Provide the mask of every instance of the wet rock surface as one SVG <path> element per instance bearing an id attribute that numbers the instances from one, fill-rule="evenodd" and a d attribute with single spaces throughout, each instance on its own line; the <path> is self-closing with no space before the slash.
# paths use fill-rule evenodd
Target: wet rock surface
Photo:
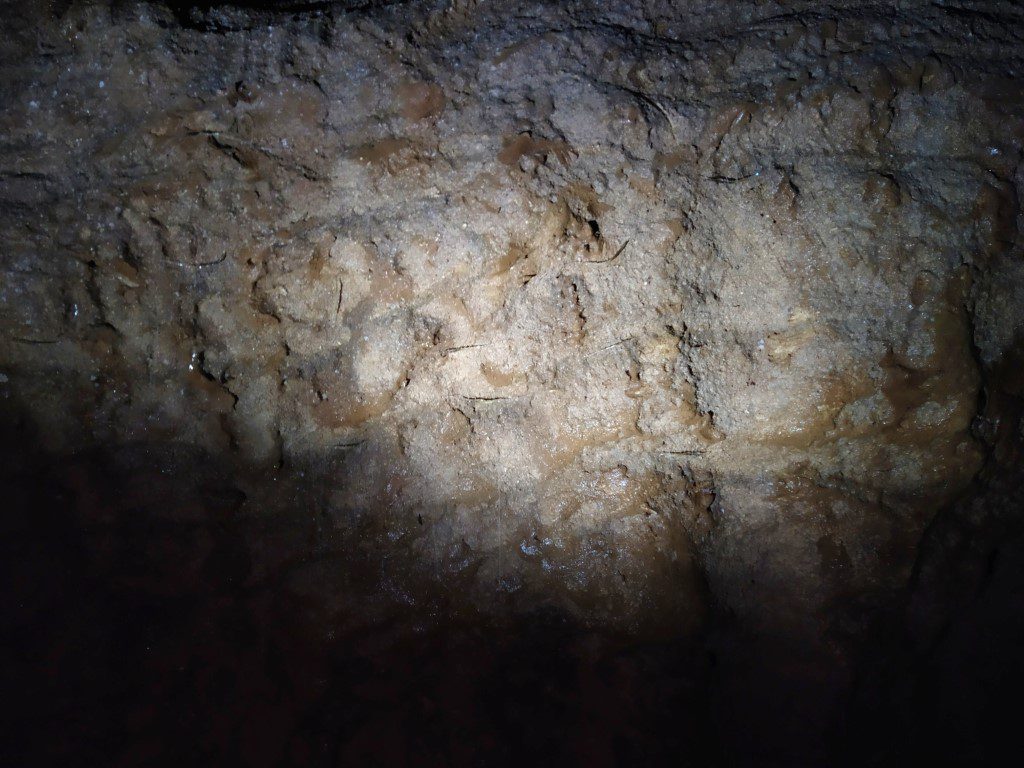
<path id="1" fill-rule="evenodd" d="M 3 426 L 9 686 L 27 693 L 12 757 L 17 763 L 324 765 L 498 765 L 524 761 L 589 765 L 899 763 L 911 755 L 985 763 L 1013 732 L 1000 698 L 1021 683 L 1024 276 L 1019 198 L 1024 182 L 1024 12 L 1013 3 L 637 3 L 621 3 L 12 3 L 5 9 L 0 154 L 0 410 Z"/>

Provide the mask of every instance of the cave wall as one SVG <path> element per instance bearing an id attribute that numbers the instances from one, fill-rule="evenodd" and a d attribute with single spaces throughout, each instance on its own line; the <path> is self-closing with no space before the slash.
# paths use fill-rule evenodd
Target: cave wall
<path id="1" fill-rule="evenodd" d="M 980 634 L 1006 653 L 1018 628 L 993 639 L 988 624 L 1019 594 L 1013 563 L 1018 531 L 1024 303 L 1019 204 L 1024 116 L 1022 12 L 1014 3 L 637 3 L 108 3 L 10 4 L 2 47 L 0 382 L 12 489 L 25 487 L 12 541 L 35 541 L 41 522 L 72 530 L 81 567 L 122 595 L 201 594 L 212 583 L 302 607 L 303 633 L 351 633 L 406 614 L 434 627 L 451 615 L 501 623 L 545 611 L 587 631 L 711 649 L 712 681 L 698 694 L 717 722 L 755 735 L 723 754 L 825 756 L 850 712 L 900 711 L 918 695 L 937 711 L 964 686 L 958 662 Z M 891 674 L 924 663 L 936 696 L 890 689 Z M 991 721 L 978 713 L 950 742 L 970 758 Z M 988 672 L 978 662 L 973 713 L 989 712 Z M 930 737 L 949 712 L 890 727 Z M 791 706 L 771 712 L 778 691 L 791 692 Z M 54 519 L 36 513 L 43 502 L 61 507 Z"/>

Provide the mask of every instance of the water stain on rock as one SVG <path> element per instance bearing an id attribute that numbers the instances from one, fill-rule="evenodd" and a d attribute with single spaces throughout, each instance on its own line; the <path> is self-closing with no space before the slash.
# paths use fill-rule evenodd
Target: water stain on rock
<path id="1" fill-rule="evenodd" d="M 529 157 L 540 163 L 545 162 L 549 156 L 556 158 L 563 166 L 568 167 L 574 154 L 572 148 L 565 141 L 534 138 L 529 132 L 505 138 L 501 151 L 498 154 L 498 160 L 508 166 L 517 167 L 521 158 Z"/>
<path id="2" fill-rule="evenodd" d="M 400 113 L 406 120 L 417 121 L 439 116 L 444 110 L 446 101 L 443 90 L 435 83 L 411 81 L 401 84 L 397 89 L 397 99 L 400 106 Z"/>
<path id="3" fill-rule="evenodd" d="M 390 137 L 359 146 L 351 151 L 351 156 L 366 164 L 377 168 L 390 174 L 396 174 L 411 168 L 418 162 L 413 142 L 408 139 L 395 137 Z"/>

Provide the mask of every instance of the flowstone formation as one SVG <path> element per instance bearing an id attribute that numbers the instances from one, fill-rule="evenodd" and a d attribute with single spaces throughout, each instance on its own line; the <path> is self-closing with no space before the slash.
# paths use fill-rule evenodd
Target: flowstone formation
<path id="1" fill-rule="evenodd" d="M 96 737 L 167 685 L 189 702 L 211 686 L 232 701 L 215 725 L 177 724 L 206 734 L 179 755 L 264 764 L 413 759 L 420 741 L 373 748 L 392 725 L 415 730 L 420 702 L 382 705 L 399 690 L 447 691 L 431 707 L 462 712 L 484 683 L 443 683 L 429 676 L 463 658 L 495 673 L 504 659 L 531 658 L 531 640 L 473 655 L 465 638 L 420 650 L 428 681 L 400 674 L 375 694 L 337 682 L 340 657 L 390 669 L 407 639 L 497 627 L 560 626 L 541 644 L 559 670 L 621 664 L 595 695 L 587 670 L 553 684 L 569 710 L 597 694 L 632 706 L 581 715 L 553 755 L 582 764 L 653 764 L 679 756 L 679 739 L 708 759 L 767 765 L 862 756 L 889 740 L 977 761 L 989 754 L 995 693 L 1022 626 L 1004 607 L 1019 599 L 1024 289 L 1019 197 L 1024 183 L 1024 12 L 1013 3 L 634 2 L 488 3 L 13 3 L 2 40 L 0 383 L 15 509 L 10 525 L 18 584 L 32 596 L 15 625 L 19 637 L 83 636 L 25 652 L 26 676 L 56 667 L 57 704 L 40 702 L 38 717 L 86 718 L 43 750 L 161 760 L 162 716 L 136 714 L 126 748 Z M 504 709 L 458 721 L 480 737 L 459 749 L 435 734 L 425 742 L 441 764 L 501 763 L 503 735 L 487 729 L 521 720 Z M 117 675 L 114 648 L 125 648 L 139 685 L 102 713 L 82 714 L 94 667 Z M 364 719 L 323 703 L 349 697 L 379 702 Z M 76 612 L 64 608 L 82 573 L 91 596 Z M 153 610 L 137 632 L 123 627 L 140 605 Z M 670 690 L 648 695 L 644 684 L 660 676 Z"/>

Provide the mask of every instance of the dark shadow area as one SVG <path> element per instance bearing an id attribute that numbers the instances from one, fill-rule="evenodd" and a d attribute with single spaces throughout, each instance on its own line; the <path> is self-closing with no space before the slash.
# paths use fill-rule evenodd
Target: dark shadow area
<path id="1" fill-rule="evenodd" d="M 707 631 L 698 637 L 638 637 L 579 623 L 555 609 L 483 616 L 461 597 L 458 579 L 434 578 L 390 557 L 381 533 L 366 528 L 350 539 L 317 527 L 316 491 L 295 467 L 269 477 L 184 445 L 164 443 L 93 449 L 58 457 L 31 450 L 31 437 L 8 412 L 4 454 L 4 684 L 18 702 L 4 762 L 21 765 L 510 765 L 514 764 L 613 765 L 895 765 L 924 756 L 939 763 L 990 764 L 1012 740 L 1014 709 L 1005 705 L 1024 680 L 1020 650 L 1024 632 L 1024 556 L 1019 514 L 998 515 L 971 531 L 962 510 L 1011 500 L 1018 492 L 1005 474 L 990 477 L 983 494 L 936 518 L 906 603 L 874 618 L 874 631 L 855 646 L 856 656 L 829 656 L 786 637 L 751 636 L 733 621 L 727 606 L 717 605 Z M 280 505 L 275 515 L 260 515 L 260 504 Z M 239 488 L 261 488 L 257 499 Z"/>
<path id="2" fill-rule="evenodd" d="M 404 0 L 239 0 L 232 2 L 217 2 L 213 0 L 172 0 L 165 5 L 183 26 L 208 31 L 215 31 L 242 28 L 253 20 L 264 18 L 271 20 L 284 19 L 297 14 L 309 15 L 366 12 L 386 6 L 399 5 Z"/>
<path id="3" fill-rule="evenodd" d="M 5 690 L 24 692 L 6 759 L 18 764 L 181 765 L 503 765 L 522 762 L 591 765 L 658 765 L 672 763 L 682 754 L 708 759 L 708 656 L 702 645 L 679 637 L 646 641 L 579 625 L 558 612 L 542 610 L 504 619 L 481 616 L 441 584 L 416 584 L 415 570 L 362 543 L 323 541 L 305 525 L 243 519 L 246 499 L 215 459 L 180 445 L 146 445 L 60 457 L 9 458 L 5 463 L 4 578 L 10 610 L 5 622 Z"/>

